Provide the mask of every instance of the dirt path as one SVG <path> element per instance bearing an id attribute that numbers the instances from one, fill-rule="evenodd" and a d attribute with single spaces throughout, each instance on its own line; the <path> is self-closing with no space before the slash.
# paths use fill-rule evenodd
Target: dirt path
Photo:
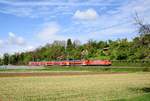
<path id="1" fill-rule="evenodd" d="M 23 72 L 25 73 L 21 72 L 20 73 L 18 72 L 15 73 L 14 71 L 13 73 L 9 72 L 3 72 L 5 73 L 0 73 L 0 77 L 21 77 L 36 76 L 65 76 L 69 75 L 67 76 L 76 75 L 87 75 L 102 74 L 128 74 L 126 73 L 114 73 L 102 72 L 104 73 L 96 72 L 36 72 L 38 73 L 34 72 Z"/>

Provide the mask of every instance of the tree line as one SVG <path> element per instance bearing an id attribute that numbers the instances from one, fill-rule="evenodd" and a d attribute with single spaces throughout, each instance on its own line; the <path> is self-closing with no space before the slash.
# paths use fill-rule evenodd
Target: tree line
<path id="1" fill-rule="evenodd" d="M 29 61 L 51 61 L 56 60 L 54 61 L 65 60 L 73 60 L 92 59 L 100 59 L 105 60 L 103 59 L 114 60 L 126 60 L 130 61 L 135 60 L 143 60 L 150 61 L 150 25 L 143 25 L 139 28 L 139 32 L 140 34 L 136 37 L 129 41 L 128 39 L 121 39 L 115 40 L 101 41 L 89 40 L 87 43 L 83 44 L 78 40 L 71 41 L 73 40 L 69 39 L 67 41 L 55 41 L 51 44 L 47 44 L 44 46 L 38 48 L 33 51 L 18 53 L 11 55 L 7 53 L 4 54 L 2 58 L 0 58 L 0 65 L 6 65 L 10 64 L 15 65 L 24 65 L 28 64 Z"/>

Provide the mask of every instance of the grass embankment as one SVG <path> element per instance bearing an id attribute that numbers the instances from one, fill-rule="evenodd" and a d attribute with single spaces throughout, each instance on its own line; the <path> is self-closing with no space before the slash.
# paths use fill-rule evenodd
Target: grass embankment
<path id="1" fill-rule="evenodd" d="M 0 72 L 62 72 L 67 71 L 65 72 L 69 71 L 68 72 L 72 71 L 85 72 L 150 72 L 150 67 L 135 67 L 119 66 L 107 66 L 109 67 L 105 66 L 48 66 L 50 67 L 40 68 L 42 69 L 37 68 L 38 69 L 32 69 L 32 66 L 31 69 L 0 69 Z M 37 67 L 33 67 L 35 68 Z"/>
<path id="2" fill-rule="evenodd" d="M 54 77 L 56 76 L 38 77 L 13 77 L 15 78 L 10 77 L 4 78 L 0 78 L 0 100 L 3 101 L 107 101 L 105 100 L 114 101 L 149 101 L 150 99 L 150 73 L 129 73 L 127 74 L 106 74 L 96 75 L 64 76 L 60 76 Z"/>
<path id="3" fill-rule="evenodd" d="M 79 66 L 65 67 L 59 67 L 55 66 L 57 67 L 46 67 L 45 71 L 46 70 L 51 71 L 82 71 L 97 72 L 144 72 L 142 71 L 146 72 L 150 72 L 150 67 L 122 67 L 116 66 L 118 67 L 114 66 L 107 66 L 109 67 L 105 66 Z"/>
<path id="4" fill-rule="evenodd" d="M 122 61 L 124 60 L 120 61 L 119 60 L 117 61 L 112 61 L 112 66 L 124 66 L 137 67 L 150 67 L 150 61 Z"/>

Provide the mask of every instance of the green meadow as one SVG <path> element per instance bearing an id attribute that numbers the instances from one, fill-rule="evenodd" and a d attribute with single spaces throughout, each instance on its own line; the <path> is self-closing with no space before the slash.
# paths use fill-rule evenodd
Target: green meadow
<path id="1" fill-rule="evenodd" d="M 108 74 L 100 74 L 90 75 L 92 74 L 86 75 L 81 75 L 53 76 L 23 77 L 1 77 L 0 80 L 0 101 L 149 101 L 150 99 L 150 73 L 148 72 L 135 72 L 137 73 Z"/>

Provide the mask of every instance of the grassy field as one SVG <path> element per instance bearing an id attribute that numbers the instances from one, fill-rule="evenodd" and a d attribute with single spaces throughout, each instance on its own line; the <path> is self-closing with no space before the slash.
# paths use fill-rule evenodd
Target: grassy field
<path id="1" fill-rule="evenodd" d="M 82 71 L 86 72 L 84 71 L 89 72 L 150 72 L 150 67 L 136 67 L 132 66 L 134 67 L 130 66 L 131 67 L 127 66 L 48 66 L 50 67 L 40 68 L 34 69 L 37 67 L 31 67 L 31 69 L 7 69 L 3 68 L 5 69 L 0 69 L 0 72 L 55 72 L 53 71 L 57 72 L 70 71 L 68 72 L 73 71 L 78 71 L 82 72 L 80 71 L 84 72 Z"/>
<path id="2" fill-rule="evenodd" d="M 59 76 L 54 76 L 34 77 L 1 77 L 0 80 L 0 101 L 150 101 L 150 73 L 148 72 L 142 72 L 138 73 L 134 73 L 116 74 L 105 74 L 89 75 Z"/>

